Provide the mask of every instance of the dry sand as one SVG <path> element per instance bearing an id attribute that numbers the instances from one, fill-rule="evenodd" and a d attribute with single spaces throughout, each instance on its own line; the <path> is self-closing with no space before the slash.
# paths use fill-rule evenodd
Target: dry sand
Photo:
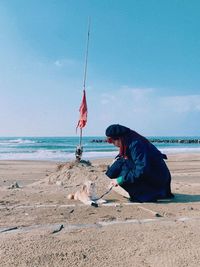
<path id="1" fill-rule="evenodd" d="M 112 191 L 103 198 L 108 201 L 107 205 L 96 208 L 67 199 L 67 194 L 78 189 L 81 183 L 88 179 L 94 180 L 97 185 L 97 192 L 99 196 L 107 191 L 109 182 L 104 173 L 107 165 L 111 163 L 112 159 L 104 159 L 92 161 L 92 167 L 84 164 L 75 165 L 71 163 L 58 167 L 59 163 L 32 161 L 0 161 L 0 266 L 51 266 L 92 266 L 99 267 L 120 266 L 133 267 L 147 266 L 158 267 L 165 266 L 169 267 L 200 266 L 200 154 L 183 154 L 181 155 L 169 155 L 167 163 L 172 173 L 172 190 L 176 197 L 173 201 L 153 203 L 129 203 L 125 198 Z M 19 188 L 12 188 L 15 182 L 19 184 Z"/>

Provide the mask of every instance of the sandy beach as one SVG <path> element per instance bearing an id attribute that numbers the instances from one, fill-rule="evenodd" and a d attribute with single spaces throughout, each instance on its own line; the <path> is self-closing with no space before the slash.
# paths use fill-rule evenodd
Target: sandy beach
<path id="1" fill-rule="evenodd" d="M 92 166 L 80 165 L 75 165 L 68 163 L 64 166 L 59 163 L 44 161 L 0 161 L 0 261 L 0 266 L 56 266 L 85 266 L 108 267 L 112 266 L 149 267 L 172 266 L 176 267 L 193 266 L 200 266 L 200 239 L 199 235 L 200 221 L 200 154 L 173 154 L 168 156 L 167 164 L 172 174 L 172 190 L 175 195 L 175 199 L 168 201 L 160 201 L 156 203 L 131 203 L 125 198 L 112 191 L 104 197 L 108 204 L 97 207 L 87 206 L 78 201 L 68 200 L 66 195 L 77 190 L 82 182 L 88 179 L 96 181 L 98 197 L 108 190 L 109 180 L 104 174 L 107 167 L 113 159 L 101 159 L 91 161 Z"/>

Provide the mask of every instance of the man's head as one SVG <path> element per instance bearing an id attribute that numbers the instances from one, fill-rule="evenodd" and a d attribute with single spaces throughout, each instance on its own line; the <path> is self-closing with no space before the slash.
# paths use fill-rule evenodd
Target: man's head
<path id="1" fill-rule="evenodd" d="M 115 146 L 120 147 L 121 145 L 121 138 L 127 134 L 131 131 L 130 129 L 124 126 L 117 124 L 112 124 L 114 125 L 110 125 L 106 130 L 105 133 L 107 137 L 107 142 L 109 143 L 113 143 Z"/>
<path id="2" fill-rule="evenodd" d="M 119 138 L 129 133 L 131 130 L 128 128 L 119 124 L 114 124 L 112 125 L 111 125 L 107 128 L 105 133 L 107 137 L 115 138 Z"/>

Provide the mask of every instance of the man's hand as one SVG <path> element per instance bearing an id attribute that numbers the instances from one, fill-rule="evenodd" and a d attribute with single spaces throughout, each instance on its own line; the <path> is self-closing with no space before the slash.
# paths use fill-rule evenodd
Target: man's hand
<path id="1" fill-rule="evenodd" d="M 110 187 L 114 187 L 112 186 L 116 187 L 118 186 L 118 184 L 117 179 L 112 179 L 110 183 Z"/>

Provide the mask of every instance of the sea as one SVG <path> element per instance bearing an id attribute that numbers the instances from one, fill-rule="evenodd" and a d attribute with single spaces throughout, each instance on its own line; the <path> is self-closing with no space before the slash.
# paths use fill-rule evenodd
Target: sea
<path id="1" fill-rule="evenodd" d="M 55 161 L 61 161 L 59 162 L 69 161 L 75 159 L 75 154 L 76 148 L 80 142 L 79 137 L 75 136 L 76 137 L 0 137 L 0 160 L 32 160 Z M 147 137 L 150 141 L 154 139 L 153 144 L 163 153 L 169 154 L 176 153 L 200 153 L 200 142 L 194 143 L 188 141 L 196 139 L 200 140 L 200 136 L 186 137 L 187 136 L 172 137 L 156 136 L 154 137 Z M 111 144 L 105 142 L 105 137 L 97 136 L 83 137 L 81 143 L 83 147 L 83 152 L 82 159 L 88 160 L 100 158 L 111 158 L 115 157 L 118 153 L 117 148 Z M 178 142 L 178 140 L 183 140 L 183 142 Z M 159 142 L 154 141 L 159 139 Z"/>

